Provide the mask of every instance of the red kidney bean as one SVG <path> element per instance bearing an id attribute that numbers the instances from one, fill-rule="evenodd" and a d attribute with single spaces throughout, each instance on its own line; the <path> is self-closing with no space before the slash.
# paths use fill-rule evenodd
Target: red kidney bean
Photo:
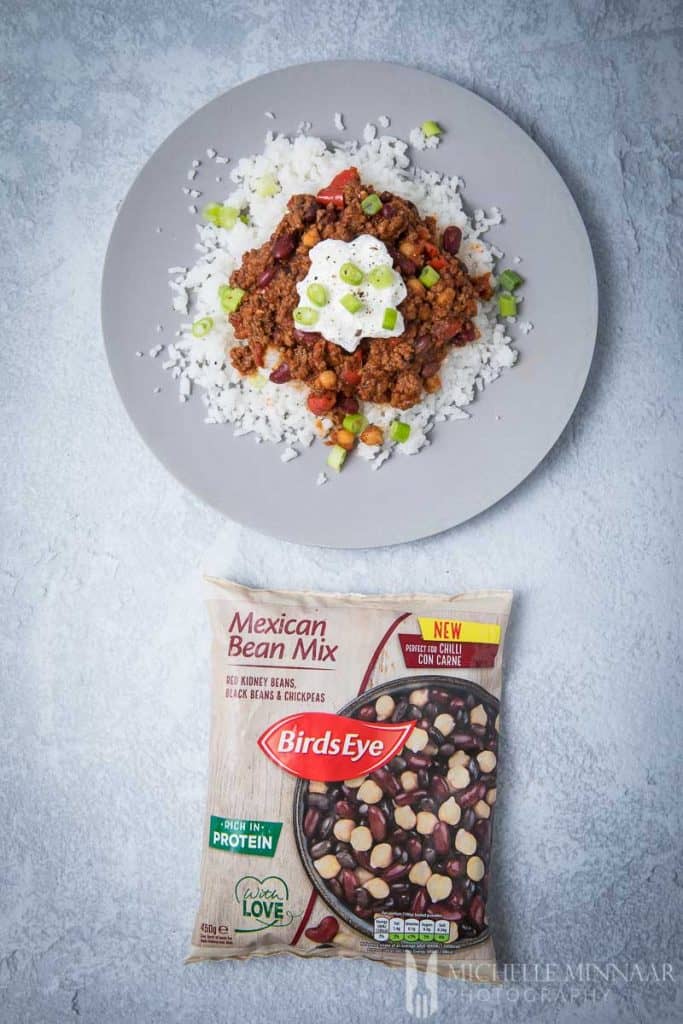
<path id="1" fill-rule="evenodd" d="M 354 893 L 354 897 L 357 907 L 363 908 L 368 906 L 370 899 L 370 895 L 367 890 L 361 887 L 357 887 Z"/>
<path id="2" fill-rule="evenodd" d="M 336 802 L 335 807 L 335 812 L 339 818 L 355 818 L 355 806 L 348 800 L 343 799 Z"/>
<path id="3" fill-rule="evenodd" d="M 467 751 L 475 750 L 476 751 L 480 751 L 484 748 L 481 739 L 469 733 L 459 733 L 457 734 L 451 734 L 450 740 L 457 748 L 461 748 Z"/>
<path id="4" fill-rule="evenodd" d="M 454 711 L 457 711 L 464 707 L 465 707 L 465 701 L 463 697 L 456 695 L 449 700 L 449 708 Z"/>
<path id="5" fill-rule="evenodd" d="M 427 363 L 421 368 L 420 372 L 422 377 L 426 379 L 434 376 L 438 373 L 440 366 L 440 362 L 432 361 Z"/>
<path id="6" fill-rule="evenodd" d="M 432 779 L 429 786 L 429 790 L 432 796 L 441 802 L 449 798 L 450 792 L 448 784 L 442 776 L 436 775 Z"/>
<path id="7" fill-rule="evenodd" d="M 406 759 L 408 767 L 417 770 L 417 769 L 426 768 L 431 764 L 431 758 L 425 754 L 411 753 Z"/>
<path id="8" fill-rule="evenodd" d="M 257 287 L 260 289 L 264 288 L 272 281 L 276 274 L 278 268 L 274 265 L 268 265 L 259 276 L 257 280 Z"/>
<path id="9" fill-rule="evenodd" d="M 475 783 L 460 792 L 457 801 L 461 808 L 469 808 L 474 806 L 478 801 L 482 799 L 486 791 L 486 787 L 481 783 Z"/>
<path id="10" fill-rule="evenodd" d="M 426 889 L 420 887 L 413 898 L 411 906 L 411 911 L 415 914 L 423 914 L 425 911 L 429 901 Z"/>
<path id="11" fill-rule="evenodd" d="M 303 824 L 303 830 L 305 835 L 310 838 L 315 834 L 320 818 L 320 812 L 314 808 L 309 808 L 305 814 Z"/>
<path id="12" fill-rule="evenodd" d="M 331 878 L 333 879 L 328 880 L 328 885 L 330 889 L 338 899 L 343 899 L 344 893 L 341 885 L 336 878 Z"/>
<path id="13" fill-rule="evenodd" d="M 370 777 L 377 782 L 381 789 L 389 796 L 394 797 L 400 792 L 401 788 L 400 784 L 395 776 L 385 766 L 372 773 Z"/>
<path id="14" fill-rule="evenodd" d="M 461 819 L 460 826 L 466 830 L 471 831 L 476 819 L 476 816 L 472 808 L 467 808 L 463 813 Z"/>
<path id="15" fill-rule="evenodd" d="M 358 711 L 358 718 L 364 721 L 376 721 L 376 713 L 375 709 L 373 705 L 365 705 Z"/>
<path id="16" fill-rule="evenodd" d="M 304 224 L 311 224 L 316 221 L 318 205 L 314 197 L 309 197 L 301 211 L 301 218 Z"/>
<path id="17" fill-rule="evenodd" d="M 356 414 L 359 409 L 359 403 L 357 399 L 349 396 L 341 396 L 338 400 L 337 405 L 342 411 L 348 414 Z"/>
<path id="18" fill-rule="evenodd" d="M 460 330 L 458 335 L 459 341 L 468 342 L 476 339 L 476 329 L 472 321 L 468 321 Z"/>
<path id="19" fill-rule="evenodd" d="M 390 839 L 391 843 L 397 845 L 403 845 L 406 841 L 408 837 L 408 833 L 402 829 L 395 829 L 391 832 Z"/>
<path id="20" fill-rule="evenodd" d="M 427 359 L 431 356 L 433 348 L 433 339 L 429 336 L 421 336 L 416 341 L 414 345 L 415 357 L 422 359 Z"/>
<path id="21" fill-rule="evenodd" d="M 434 904 L 430 904 L 427 909 L 430 914 L 434 914 L 445 919 L 458 922 L 462 920 L 464 916 L 464 911 L 451 907 L 445 902 Z"/>
<path id="22" fill-rule="evenodd" d="M 304 332 L 294 328 L 293 333 L 294 337 L 299 341 L 308 344 L 312 344 L 321 340 L 321 335 L 317 332 Z"/>
<path id="23" fill-rule="evenodd" d="M 407 876 L 413 865 L 407 864 L 396 863 L 393 864 L 382 872 L 382 878 L 389 883 L 396 881 Z"/>
<path id="24" fill-rule="evenodd" d="M 462 241 L 462 232 L 460 228 L 456 226 L 449 226 L 443 231 L 442 242 L 442 246 L 445 251 L 452 255 L 457 255 Z"/>
<path id="25" fill-rule="evenodd" d="M 422 857 L 432 868 L 437 861 L 437 854 L 432 841 L 431 838 L 427 838 L 423 841 L 422 850 Z"/>
<path id="26" fill-rule="evenodd" d="M 411 259 L 399 252 L 397 255 L 396 260 L 399 269 L 403 276 L 408 277 L 415 276 L 418 268 L 416 263 Z"/>
<path id="27" fill-rule="evenodd" d="M 282 363 L 272 371 L 269 378 L 271 382 L 278 384 L 285 383 L 291 380 L 291 371 L 289 365 L 286 363 Z"/>
<path id="28" fill-rule="evenodd" d="M 373 870 L 371 864 L 370 859 L 370 855 L 368 851 L 355 851 L 356 860 L 359 866 L 363 867 L 367 870 Z"/>
<path id="29" fill-rule="evenodd" d="M 448 705 L 450 698 L 448 691 L 442 690 L 436 688 L 431 691 L 430 696 L 432 701 L 439 705 Z"/>
<path id="30" fill-rule="evenodd" d="M 387 830 L 387 823 L 385 815 L 380 809 L 375 806 L 370 806 L 368 812 L 368 825 L 372 834 L 373 838 L 376 842 L 380 842 L 384 840 Z"/>
<path id="31" fill-rule="evenodd" d="M 422 855 L 422 843 L 417 837 L 411 836 L 406 843 L 406 851 L 410 860 L 415 863 L 420 860 Z"/>
<path id="32" fill-rule="evenodd" d="M 445 865 L 446 872 L 450 877 L 455 878 L 461 876 L 465 870 L 465 862 L 464 858 L 458 857 L 450 857 Z"/>
<path id="33" fill-rule="evenodd" d="M 386 203 L 381 209 L 380 214 L 385 218 L 389 218 L 395 213 L 394 207 L 390 203 Z"/>
<path id="34" fill-rule="evenodd" d="M 485 921 L 485 906 L 481 897 L 477 894 L 471 900 L 468 910 L 468 916 L 473 925 L 480 931 L 483 929 Z"/>
<path id="35" fill-rule="evenodd" d="M 439 822 L 434 828 L 432 835 L 432 840 L 437 854 L 443 855 L 449 852 L 450 842 L 449 830 L 447 824 L 443 822 Z"/>
<path id="36" fill-rule="evenodd" d="M 437 753 L 437 757 L 440 759 L 446 759 L 450 758 L 455 751 L 455 747 L 452 743 L 448 742 L 442 745 Z"/>
<path id="37" fill-rule="evenodd" d="M 408 792 L 401 792 L 394 798 L 397 806 L 403 806 L 410 805 L 418 801 L 427 795 L 425 790 L 416 789 Z"/>
<path id="38" fill-rule="evenodd" d="M 305 936 L 315 943 L 329 943 L 336 936 L 339 930 L 339 924 L 335 917 L 329 915 L 322 918 L 317 926 L 309 928 L 305 931 Z"/>
<path id="39" fill-rule="evenodd" d="M 297 244 L 297 238 L 295 233 L 286 233 L 278 237 L 273 243 L 271 250 L 272 254 L 275 259 L 282 260 L 287 259 L 294 251 Z"/>
<path id="40" fill-rule="evenodd" d="M 357 886 L 357 880 L 353 871 L 344 867 L 340 876 L 341 883 L 347 902 L 351 902 L 354 897 L 355 890 Z"/>
<path id="41" fill-rule="evenodd" d="M 473 826 L 472 830 L 478 842 L 479 846 L 485 849 L 489 848 L 491 836 L 490 819 L 482 819 L 477 820 Z"/>
<path id="42" fill-rule="evenodd" d="M 426 768 L 418 770 L 417 774 L 418 786 L 424 789 L 428 789 L 430 784 L 430 780 L 429 773 Z"/>

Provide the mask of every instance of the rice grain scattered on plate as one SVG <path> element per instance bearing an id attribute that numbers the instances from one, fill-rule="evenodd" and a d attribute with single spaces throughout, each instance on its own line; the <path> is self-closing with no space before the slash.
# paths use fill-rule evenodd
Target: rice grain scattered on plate
<path id="1" fill-rule="evenodd" d="M 462 207 L 461 179 L 410 165 L 407 142 L 390 135 L 378 134 L 374 125 L 367 125 L 362 142 L 357 140 L 329 146 L 320 138 L 299 134 L 291 138 L 268 131 L 262 153 L 240 159 L 230 172 L 231 192 L 211 197 L 248 213 L 248 224 L 239 219 L 230 231 L 205 222 L 198 226 L 200 256 L 192 268 L 170 268 L 169 273 L 181 272 L 170 281 L 173 310 L 193 318 L 212 317 L 214 326 L 201 339 L 193 336 L 190 323 L 182 325 L 176 344 L 169 345 L 163 366 L 179 380 L 181 401 L 189 397 L 192 384 L 201 392 L 208 424 L 232 423 L 235 435 L 254 434 L 256 440 L 285 444 L 284 462 L 311 444 L 320 432 L 303 399 L 306 388 L 295 383 L 277 385 L 260 376 L 256 381 L 241 376 L 231 365 L 226 353 L 237 342 L 217 292 L 239 265 L 245 252 L 266 242 L 285 213 L 288 200 L 294 193 L 316 193 L 351 162 L 357 167 L 363 180 L 415 203 L 422 215 L 433 214 L 442 228 L 450 224 L 460 227 L 463 235 L 460 256 L 472 276 L 494 271 L 495 248 L 482 238 L 489 228 L 503 219 L 498 208 L 477 209 L 470 220 Z M 481 337 L 461 348 L 453 348 L 441 365 L 442 388 L 399 415 L 411 427 L 409 441 L 398 445 L 387 439 L 381 447 L 358 446 L 357 453 L 378 469 L 395 450 L 410 456 L 426 446 L 435 423 L 469 417 L 465 410 L 479 391 L 516 362 L 517 354 L 503 324 L 497 322 L 496 298 L 480 303 L 475 322 Z M 387 432 L 397 413 L 394 408 L 366 403 L 365 415 Z M 274 178 L 280 189 L 275 195 L 260 196 L 259 182 L 266 176 Z M 335 126 L 343 125 L 342 114 L 335 114 Z"/>

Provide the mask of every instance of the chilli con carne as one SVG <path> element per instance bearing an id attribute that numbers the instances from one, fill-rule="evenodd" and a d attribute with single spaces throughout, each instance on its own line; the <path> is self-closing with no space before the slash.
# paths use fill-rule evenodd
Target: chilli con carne
<path id="1" fill-rule="evenodd" d="M 462 238 L 460 228 L 449 225 L 439 237 L 435 217 L 421 217 L 414 204 L 386 191 L 376 194 L 371 186 L 363 184 L 355 167 L 346 169 L 316 196 L 303 194 L 291 197 L 287 212 L 267 243 L 246 253 L 240 266 L 230 277 L 230 294 L 239 296 L 238 305 L 229 315 L 236 337 L 245 343 L 231 350 L 231 363 L 243 376 L 253 375 L 264 367 L 268 348 L 277 351 L 279 360 L 269 374 L 272 383 L 301 382 L 309 387 L 307 406 L 315 416 L 329 416 L 338 431 L 346 415 L 359 413 L 362 402 L 384 403 L 403 410 L 419 402 L 424 394 L 440 390 L 440 365 L 452 346 L 463 346 L 479 337 L 474 321 L 479 299 L 489 299 L 493 293 L 490 273 L 472 279 L 457 256 Z M 299 330 L 294 314 L 300 300 L 295 286 L 305 278 L 311 265 L 310 250 L 323 240 L 334 239 L 350 242 L 364 234 L 383 241 L 408 292 L 398 308 L 406 329 L 396 338 L 363 338 L 356 350 L 350 353 L 311 330 Z M 374 434 L 360 439 L 368 443 L 382 443 L 382 433 L 377 427 Z"/>

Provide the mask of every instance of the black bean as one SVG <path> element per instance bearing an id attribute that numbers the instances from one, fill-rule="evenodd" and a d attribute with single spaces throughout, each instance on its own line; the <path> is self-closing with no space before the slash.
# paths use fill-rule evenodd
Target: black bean
<path id="1" fill-rule="evenodd" d="M 316 860 L 326 855 L 332 851 L 333 847 L 333 843 L 329 840 L 314 843 L 310 848 L 311 857 Z"/>
<path id="2" fill-rule="evenodd" d="M 307 805 L 321 811 L 327 811 L 330 806 L 330 802 L 328 798 L 325 794 L 309 793 L 307 797 Z"/>

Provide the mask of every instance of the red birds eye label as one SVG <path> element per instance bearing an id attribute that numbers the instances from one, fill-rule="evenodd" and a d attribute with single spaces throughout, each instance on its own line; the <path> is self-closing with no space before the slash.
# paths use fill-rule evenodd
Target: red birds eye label
<path id="1" fill-rule="evenodd" d="M 386 724 L 367 722 L 328 713 L 304 712 L 279 720 L 262 733 L 257 740 L 259 747 L 278 766 L 289 773 L 303 779 L 323 781 L 340 781 L 365 775 L 382 767 L 401 751 L 415 726 L 415 721 Z"/>

